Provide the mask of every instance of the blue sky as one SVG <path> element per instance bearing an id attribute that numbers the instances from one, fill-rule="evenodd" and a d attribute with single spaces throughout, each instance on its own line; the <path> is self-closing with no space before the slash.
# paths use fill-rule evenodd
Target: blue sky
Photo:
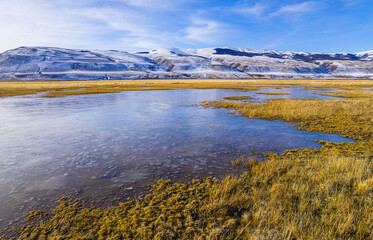
<path id="1" fill-rule="evenodd" d="M 315 52 L 357 52 L 373 49 L 373 0 L 312 0 L 308 1 L 284 0 L 244 0 L 232 1 L 210 0 L 49 0 L 0 0 L 0 51 L 23 46 L 51 46 L 88 49 L 116 49 L 130 52 L 168 47 L 189 48 L 221 47 L 226 46 L 259 49 L 268 49 Z"/>

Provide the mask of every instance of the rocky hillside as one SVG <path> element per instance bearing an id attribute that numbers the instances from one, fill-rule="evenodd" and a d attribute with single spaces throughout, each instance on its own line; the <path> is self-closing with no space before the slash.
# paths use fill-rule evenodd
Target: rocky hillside
<path id="1" fill-rule="evenodd" d="M 9 50 L 0 54 L 0 80 L 81 80 L 114 79 L 161 78 L 254 78 L 258 77 L 269 78 L 373 78 L 373 51 L 369 51 L 357 53 L 335 53 L 331 54 L 281 51 L 226 48 L 188 49 L 184 51 L 176 48 L 160 49 L 144 52 L 131 53 L 113 50 L 82 50 L 44 47 L 21 47 L 16 49 Z"/>

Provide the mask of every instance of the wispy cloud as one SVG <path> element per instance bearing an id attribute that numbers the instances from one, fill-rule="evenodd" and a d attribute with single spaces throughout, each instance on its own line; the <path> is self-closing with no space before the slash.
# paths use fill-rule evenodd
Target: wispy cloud
<path id="1" fill-rule="evenodd" d="M 351 7 L 357 5 L 358 5 L 365 2 L 369 1 L 371 0 L 335 0 L 341 2 L 344 4 L 344 7 Z"/>
<path id="2" fill-rule="evenodd" d="M 1 34 L 0 45 L 0 52 L 8 49 L 26 45 L 38 46 L 42 45 L 47 46 L 58 46 L 76 48 L 95 48 L 131 50 L 135 51 L 145 48 L 165 47 L 171 45 L 177 44 L 182 38 L 182 34 L 173 32 L 168 29 L 164 25 L 164 20 L 160 17 L 158 13 L 154 12 L 155 7 L 150 10 L 144 9 L 145 6 L 149 7 L 153 6 L 168 8 L 175 4 L 167 0 L 157 0 L 153 1 L 147 0 L 118 0 L 123 3 L 113 5 L 117 0 L 111 0 L 104 3 L 94 0 L 82 0 L 74 4 L 77 1 L 71 0 L 57 0 L 53 1 L 35 0 L 31 1 L 27 0 L 1 0 L 0 5 L 1 12 L 0 17 Z M 125 5 L 136 6 L 133 8 Z"/>
<path id="3" fill-rule="evenodd" d="M 183 0 L 177 0 L 179 1 L 171 0 L 110 0 L 113 1 L 123 3 L 127 5 L 143 9 L 144 10 L 156 11 L 163 10 L 171 10 L 183 4 L 187 1 Z"/>
<path id="4" fill-rule="evenodd" d="M 315 1 L 307 1 L 295 4 L 276 4 L 272 2 L 268 1 L 258 1 L 251 3 L 245 3 L 239 2 L 232 6 L 230 10 L 234 13 L 246 17 L 254 17 L 256 20 L 263 21 L 273 20 L 273 18 L 285 15 L 292 16 L 302 14 L 315 12 L 318 8 L 319 3 Z"/>
<path id="5" fill-rule="evenodd" d="M 218 40 L 223 31 L 223 26 L 225 25 L 221 23 L 213 20 L 209 20 L 196 17 L 192 17 L 192 25 L 189 26 L 184 29 L 185 34 L 185 38 L 188 39 L 198 42 L 205 43 L 211 43 Z"/>
<path id="6" fill-rule="evenodd" d="M 1 39 L 0 47 L 5 48 L 17 47 L 21 45 L 67 45 L 71 46 L 78 42 L 84 42 L 84 36 L 87 43 L 95 37 L 96 33 L 104 30 L 99 27 L 89 23 L 88 19 L 81 18 L 74 7 L 70 8 L 67 3 L 63 4 L 52 4 L 48 1 L 34 0 L 36 1 L 18 0 L 2 0 L 0 3 L 1 15 L 0 13 Z M 74 6 L 80 6 L 78 4 Z"/>
<path id="7" fill-rule="evenodd" d="M 276 46 L 286 49 L 290 42 L 300 42 L 313 36 L 317 35 L 325 47 L 328 41 L 325 37 L 331 33 L 339 35 L 339 46 L 344 45 L 343 39 L 351 43 L 352 34 L 345 34 L 346 31 L 356 31 L 355 41 L 360 44 L 352 44 L 356 51 L 361 51 L 371 47 L 372 32 L 370 27 L 373 20 L 370 10 L 370 0 L 238 0 L 231 1 L 197 0 L 42 0 L 0 0 L 0 52 L 12 48 L 23 46 L 56 46 L 70 48 L 94 48 L 133 51 L 173 46 L 183 48 L 218 46 L 232 46 L 256 48 L 261 49 L 275 41 L 282 39 Z M 335 49 L 336 41 L 329 42 L 330 49 Z M 304 42 L 305 46 L 317 43 Z M 288 37 L 288 32 L 297 32 Z M 367 29 L 364 33 L 357 31 Z M 313 46 L 314 51 L 319 46 Z"/>
<path id="8" fill-rule="evenodd" d="M 266 5 L 265 5 L 261 3 L 255 3 L 254 5 L 240 4 L 238 4 L 232 7 L 232 11 L 235 13 L 242 14 L 240 15 L 247 16 L 253 16 L 258 17 L 262 15 L 266 8 Z"/>
<path id="9" fill-rule="evenodd" d="M 273 16 L 277 16 L 285 14 L 290 14 L 307 13 L 312 12 L 316 10 L 317 3 L 313 1 L 309 1 L 307 2 L 303 2 L 298 4 L 294 4 L 282 6 L 282 7 L 270 15 Z"/>

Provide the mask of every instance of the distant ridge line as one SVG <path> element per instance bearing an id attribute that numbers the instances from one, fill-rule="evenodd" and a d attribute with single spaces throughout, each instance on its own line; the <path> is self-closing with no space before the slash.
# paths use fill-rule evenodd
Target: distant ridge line
<path id="1" fill-rule="evenodd" d="M 133 79 L 190 78 L 244 79 L 249 78 L 308 78 L 313 79 L 356 78 L 373 79 L 373 50 L 356 53 L 314 53 L 270 50 L 259 50 L 224 47 L 182 50 L 177 48 L 166 48 L 132 53 L 115 50 L 86 50 L 51 47 L 21 47 L 0 53 L 0 81 L 17 80 L 27 81 L 32 80 L 78 80 Z"/>

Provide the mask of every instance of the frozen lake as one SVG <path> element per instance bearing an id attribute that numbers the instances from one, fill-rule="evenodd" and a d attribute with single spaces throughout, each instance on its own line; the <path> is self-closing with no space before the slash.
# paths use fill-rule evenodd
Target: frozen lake
<path id="1" fill-rule="evenodd" d="M 257 91 L 244 92 L 232 90 L 214 89 L 199 90 L 195 89 L 126 92 L 109 94 L 71 96 L 60 98 L 41 98 L 34 96 L 19 96 L 0 99 L 0 225 L 21 216 L 31 209 L 53 201 L 64 195 L 72 194 L 93 199 L 118 196 L 125 192 L 129 196 L 138 188 L 142 188 L 157 179 L 162 178 L 185 182 L 191 179 L 210 176 L 217 177 L 236 173 L 231 166 L 231 159 L 240 156 L 246 156 L 253 152 L 281 152 L 288 149 L 303 148 L 316 148 L 322 146 L 314 140 L 322 140 L 334 142 L 344 142 L 353 141 L 337 135 L 299 131 L 284 122 L 245 118 L 229 114 L 229 110 L 197 107 L 196 104 L 206 100 L 221 100 L 225 97 L 241 95 L 250 96 L 260 100 L 271 98 L 332 98 L 317 95 L 314 90 L 296 87 L 278 89 L 265 87 Z M 263 95 L 256 92 L 286 92 L 290 95 Z"/>

